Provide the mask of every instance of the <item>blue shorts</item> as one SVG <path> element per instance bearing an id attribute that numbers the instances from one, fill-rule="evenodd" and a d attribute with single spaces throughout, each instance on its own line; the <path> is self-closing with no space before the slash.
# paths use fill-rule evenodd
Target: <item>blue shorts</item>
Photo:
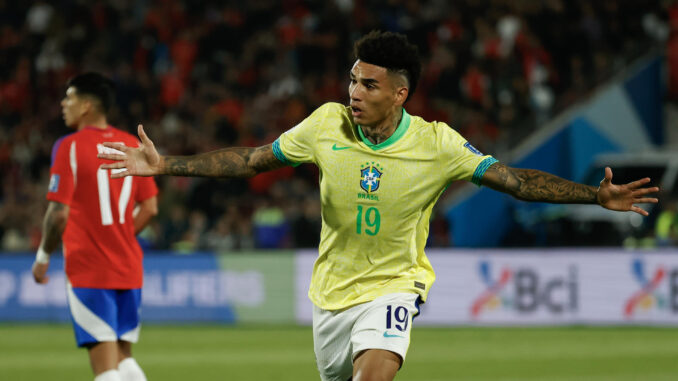
<path id="1" fill-rule="evenodd" d="M 67 287 L 67 297 L 73 323 L 77 345 L 81 347 L 100 342 L 116 341 L 120 340 L 134 343 L 138 342 L 140 322 L 141 289 L 120 290 L 88 288 L 73 288 L 68 282 Z"/>

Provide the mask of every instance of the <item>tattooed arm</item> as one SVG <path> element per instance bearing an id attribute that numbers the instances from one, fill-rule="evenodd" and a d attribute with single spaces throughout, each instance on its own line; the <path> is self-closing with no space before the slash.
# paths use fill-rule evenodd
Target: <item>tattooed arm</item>
<path id="1" fill-rule="evenodd" d="M 49 254 L 56 250 L 61 240 L 62 235 L 65 228 L 69 213 L 69 206 L 55 201 L 50 201 L 43 220 L 43 228 L 41 241 L 38 255 L 33 265 L 32 270 L 34 278 L 37 283 L 47 283 L 48 279 L 46 275 L 49 265 Z"/>
<path id="2" fill-rule="evenodd" d="M 228 148 L 191 156 L 175 156 L 161 157 L 160 162 L 161 173 L 170 175 L 187 176 L 226 177 L 251 177 L 262 172 L 283 167 L 285 164 L 276 158 L 273 152 L 272 145 L 268 144 L 257 148 L 241 147 Z"/>
<path id="3" fill-rule="evenodd" d="M 495 190 L 510 194 L 517 199 L 527 201 L 536 201 L 556 203 L 576 203 L 589 204 L 596 203 L 597 188 L 572 182 L 542 171 L 529 169 L 511 168 L 497 162 L 488 168 L 481 181 L 482 184 Z"/>
<path id="4" fill-rule="evenodd" d="M 481 180 L 481 184 L 491 188 L 511 195 L 519 200 L 558 203 L 598 204 L 608 209 L 620 211 L 633 211 L 642 215 L 649 215 L 646 211 L 634 205 L 638 203 L 657 203 L 657 198 L 643 197 L 648 194 L 658 192 L 658 187 L 641 188 L 651 181 L 647 178 L 621 185 L 612 184 L 612 172 L 610 168 L 606 168 L 605 177 L 598 188 L 569 181 L 548 173 L 538 170 L 511 168 L 497 162 L 489 167 Z"/>
<path id="5" fill-rule="evenodd" d="M 271 144 L 255 148 L 243 147 L 226 148 L 192 156 L 170 156 L 164 157 L 159 155 L 152 142 L 144 132 L 143 127 L 139 124 L 138 133 L 142 143 L 136 148 L 128 147 L 121 143 L 103 143 L 106 147 L 114 149 L 114 153 L 98 154 L 99 158 L 116 160 L 115 163 L 103 165 L 103 169 L 126 169 L 110 177 L 117 178 L 131 175 L 140 176 L 166 175 L 187 176 L 218 177 L 250 177 L 262 172 L 280 168 L 286 165 L 275 157 Z"/>

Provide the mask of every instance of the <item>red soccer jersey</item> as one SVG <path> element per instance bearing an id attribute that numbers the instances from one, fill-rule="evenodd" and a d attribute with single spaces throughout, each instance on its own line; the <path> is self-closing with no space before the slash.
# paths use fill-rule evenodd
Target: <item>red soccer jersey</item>
<path id="1" fill-rule="evenodd" d="M 53 146 L 51 175 L 47 199 L 65 204 L 70 207 L 67 223 L 62 237 L 65 261 L 65 272 L 73 287 L 116 289 L 141 288 L 143 275 L 142 260 L 143 254 L 134 234 L 133 211 L 135 204 L 155 196 L 158 190 L 152 177 L 127 177 L 119 179 L 111 179 L 111 170 L 100 169 L 101 165 L 112 161 L 97 158 L 97 152 L 109 149 L 102 146 L 102 142 L 122 142 L 129 146 L 138 146 L 138 140 L 132 135 L 109 126 L 105 129 L 88 127 L 59 139 Z"/>

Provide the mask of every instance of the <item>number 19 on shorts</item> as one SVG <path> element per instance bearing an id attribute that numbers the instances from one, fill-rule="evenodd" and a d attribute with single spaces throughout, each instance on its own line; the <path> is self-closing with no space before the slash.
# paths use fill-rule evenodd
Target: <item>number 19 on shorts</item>
<path id="1" fill-rule="evenodd" d="M 388 305 L 386 311 L 386 329 L 388 330 L 394 328 L 402 332 L 406 331 L 409 323 L 408 315 L 409 315 L 407 308 L 400 306 L 393 307 L 392 305 Z"/>
<path id="2" fill-rule="evenodd" d="M 366 234 L 372 236 L 378 234 L 380 227 L 380 214 L 377 208 L 371 207 L 364 209 L 363 205 L 357 205 L 356 229 L 356 233 L 360 235 L 364 232 Z M 365 226 L 363 229 L 363 223 Z"/>

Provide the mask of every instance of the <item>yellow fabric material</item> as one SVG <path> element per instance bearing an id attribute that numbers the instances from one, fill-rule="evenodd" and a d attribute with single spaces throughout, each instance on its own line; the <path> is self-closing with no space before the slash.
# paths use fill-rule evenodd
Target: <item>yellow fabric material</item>
<path id="1" fill-rule="evenodd" d="M 394 134 L 396 138 L 376 146 L 364 142 L 352 120 L 350 108 L 336 103 L 326 103 L 298 125 L 281 135 L 275 145 L 284 155 L 283 161 L 291 163 L 314 163 L 320 168 L 320 190 L 322 209 L 322 226 L 319 256 L 314 265 L 309 295 L 314 304 L 325 310 L 340 310 L 390 293 L 411 292 L 419 294 L 424 301 L 435 278 L 434 272 L 424 252 L 432 208 L 446 187 L 454 180 L 470 181 L 478 165 L 490 156 L 479 155 L 466 146 L 466 140 L 445 123 L 424 121 L 421 117 L 410 116 L 403 110 L 403 120 Z"/>

